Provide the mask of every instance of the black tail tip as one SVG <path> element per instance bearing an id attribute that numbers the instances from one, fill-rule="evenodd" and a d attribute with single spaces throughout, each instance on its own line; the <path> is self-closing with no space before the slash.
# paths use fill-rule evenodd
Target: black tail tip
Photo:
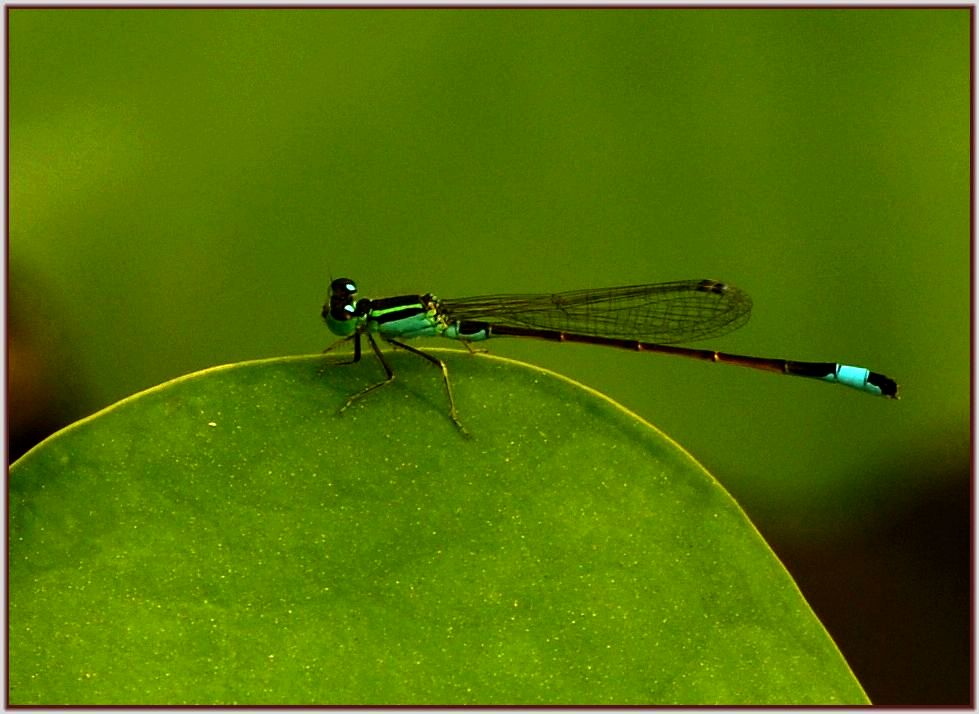
<path id="1" fill-rule="evenodd" d="M 899 399 L 899 385 L 893 380 L 881 374 L 871 372 L 867 380 L 868 383 L 878 388 L 883 396 L 895 399 Z"/>

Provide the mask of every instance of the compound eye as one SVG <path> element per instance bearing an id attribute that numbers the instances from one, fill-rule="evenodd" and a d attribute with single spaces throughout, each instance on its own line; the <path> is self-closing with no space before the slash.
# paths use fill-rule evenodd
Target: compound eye
<path id="1" fill-rule="evenodd" d="M 341 278 L 334 280 L 331 284 L 331 295 L 336 296 L 340 296 L 353 297 L 357 291 L 357 286 L 351 279 L 345 278 Z"/>

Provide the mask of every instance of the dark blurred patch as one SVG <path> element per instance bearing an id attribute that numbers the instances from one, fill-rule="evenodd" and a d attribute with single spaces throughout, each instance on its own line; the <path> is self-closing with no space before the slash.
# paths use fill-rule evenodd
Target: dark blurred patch
<path id="1" fill-rule="evenodd" d="M 971 614 L 970 593 L 972 555 L 970 469 L 968 462 L 956 470 L 936 453 L 927 457 L 893 470 L 896 475 L 914 468 L 930 468 L 935 472 L 923 479 L 918 472 L 912 482 L 929 484 L 928 490 L 918 492 L 913 499 L 883 506 L 888 516 L 866 524 L 863 530 L 846 539 L 809 547 L 800 542 L 773 545 L 807 599 L 840 648 L 873 703 L 880 705 L 972 705 Z"/>
<path id="2" fill-rule="evenodd" d="M 60 323 L 50 293 L 42 288 L 37 280 L 26 276 L 23 270 L 11 270 L 8 274 L 8 290 L 7 355 L 8 359 L 7 390 L 8 457 L 11 463 L 49 435 L 87 413 L 87 403 L 79 396 L 76 379 L 64 379 L 70 365 L 72 327 Z"/>

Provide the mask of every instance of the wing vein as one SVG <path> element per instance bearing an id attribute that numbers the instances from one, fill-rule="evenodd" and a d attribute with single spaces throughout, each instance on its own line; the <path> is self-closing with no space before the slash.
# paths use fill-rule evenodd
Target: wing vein
<path id="1" fill-rule="evenodd" d="M 712 280 L 689 280 L 666 283 L 574 291 L 550 294 L 506 294 L 442 300 L 440 306 L 447 321 L 475 321 L 535 329 L 639 340 L 666 344 L 695 341 L 719 336 L 742 327 L 749 320 L 752 303 L 749 296 L 737 288 Z"/>

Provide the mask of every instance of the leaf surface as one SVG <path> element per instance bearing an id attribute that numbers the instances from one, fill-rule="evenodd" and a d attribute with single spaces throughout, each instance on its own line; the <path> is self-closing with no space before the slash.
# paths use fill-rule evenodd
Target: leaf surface
<path id="1" fill-rule="evenodd" d="M 323 357 L 288 358 L 226 366 L 196 373 L 133 396 L 56 434 L 10 468 L 10 703 L 15 704 L 866 704 L 866 696 L 789 576 L 732 498 L 690 455 L 656 429 L 602 396 L 555 374 L 493 357 L 433 349 L 449 366 L 459 414 L 473 438 L 464 439 L 450 420 L 440 372 L 412 354 L 388 354 L 398 379 L 337 413 L 347 397 L 383 376 L 374 360 L 324 369 Z"/>

